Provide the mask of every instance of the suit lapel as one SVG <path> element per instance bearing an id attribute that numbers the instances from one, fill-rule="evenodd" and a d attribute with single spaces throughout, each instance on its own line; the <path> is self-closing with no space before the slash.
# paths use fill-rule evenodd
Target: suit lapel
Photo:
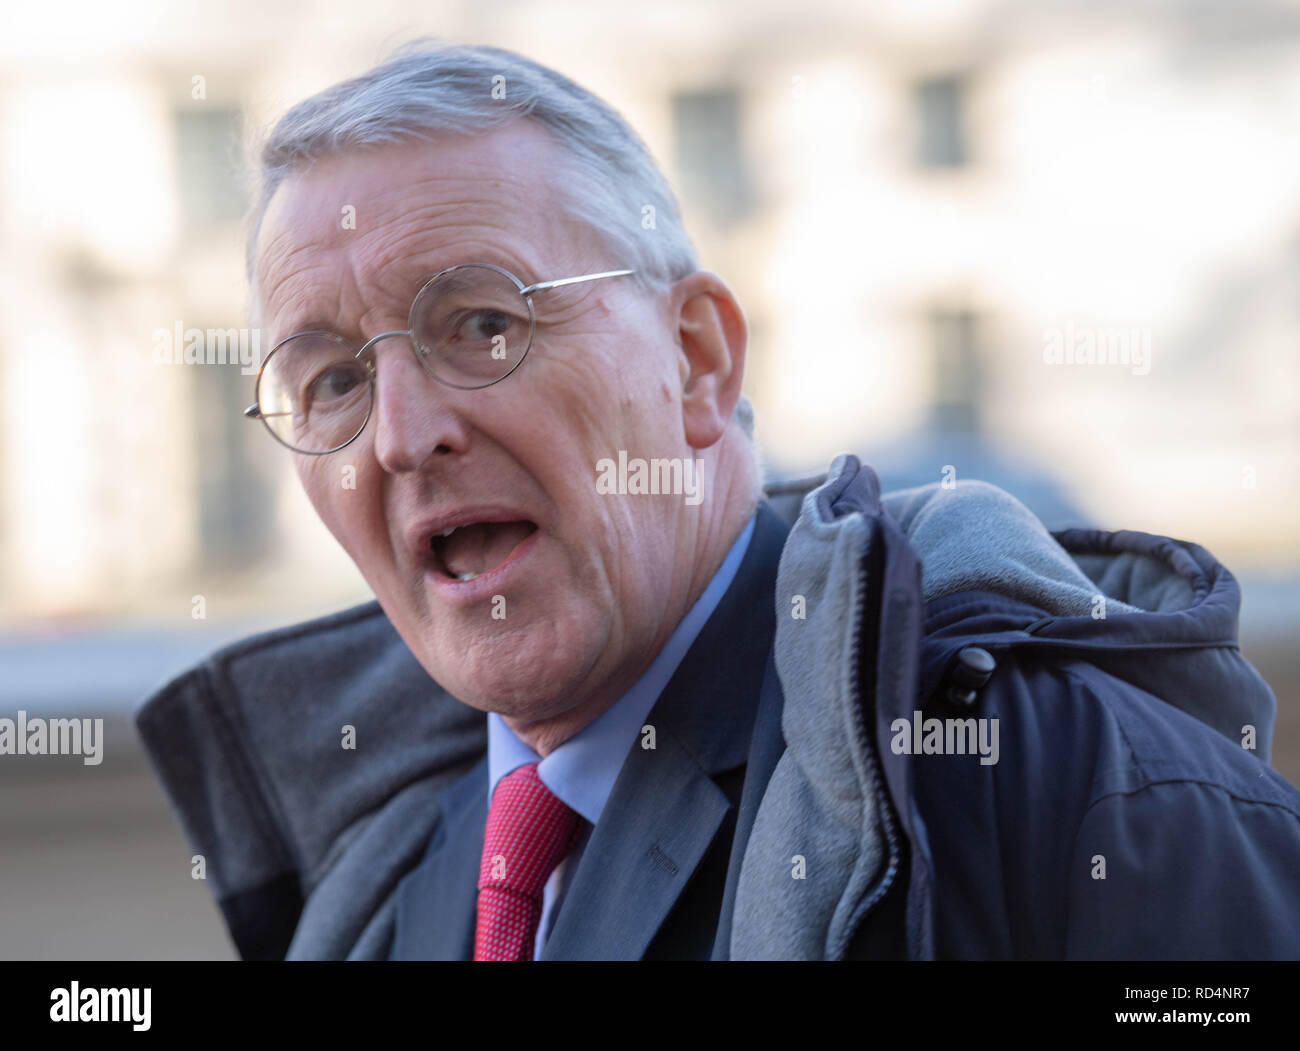
<path id="1" fill-rule="evenodd" d="M 629 756 L 583 854 L 573 882 L 543 952 L 543 959 L 639 959 L 644 953 L 718 829 L 731 803 L 676 739 L 657 726 L 657 747 L 653 750 L 635 749 Z M 649 725 L 657 725 L 652 711 Z"/>
<path id="2" fill-rule="evenodd" d="M 593 829 L 541 959 L 641 959 L 672 910 L 735 804 L 717 784 L 714 776 L 745 765 L 760 692 L 775 629 L 775 576 L 788 526 L 764 502 L 750 545 L 734 580 L 646 719 L 655 731 L 655 748 L 643 748 L 643 737 L 633 744 L 600 818 Z M 721 902 L 713 901 L 704 922 L 716 923 Z"/>
<path id="3" fill-rule="evenodd" d="M 403 881 L 397 894 L 395 935 L 390 960 L 471 960 L 476 914 L 477 886 L 487 812 L 487 756 L 444 793 L 442 818 L 422 862 Z"/>
<path id="4" fill-rule="evenodd" d="M 775 665 L 774 653 L 770 652 L 761 689 L 734 836 L 712 958 L 716 960 L 730 960 L 730 944 L 738 879 L 746 848 L 761 801 L 785 745 L 781 724 L 784 702 L 784 697 Z"/>

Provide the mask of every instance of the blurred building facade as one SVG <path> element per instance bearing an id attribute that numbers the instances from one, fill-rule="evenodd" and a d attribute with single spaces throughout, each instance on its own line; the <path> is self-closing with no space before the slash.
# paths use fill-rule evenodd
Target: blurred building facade
<path id="1" fill-rule="evenodd" d="M 1201 541 L 1237 569 L 1295 572 L 1300 524 L 1300 10 L 1288 4 L 881 3 L 666 3 L 642 10 L 538 0 L 491 6 L 385 1 L 366 6 L 238 3 L 207 13 L 142 8 L 134 21 L 79 3 L 74 14 L 20 13 L 0 52 L 0 400 L 0 623 L 190 620 L 202 595 L 207 617 L 281 619 L 366 596 L 365 586 L 298 493 L 287 456 L 239 412 L 252 399 L 252 366 L 160 363 L 191 328 L 236 341 L 244 325 L 242 143 L 296 100 L 381 58 L 395 44 L 425 33 L 516 48 L 569 74 L 613 102 L 644 135 L 677 189 L 703 262 L 736 288 L 752 326 L 747 381 L 769 465 L 783 474 L 820 469 L 841 448 L 881 456 L 886 483 L 937 480 L 950 464 L 959 478 L 1018 464 L 1099 525 L 1172 533 Z M 1131 340 L 1134 360 L 1105 365 L 1045 361 L 1049 346 L 1080 335 Z"/>

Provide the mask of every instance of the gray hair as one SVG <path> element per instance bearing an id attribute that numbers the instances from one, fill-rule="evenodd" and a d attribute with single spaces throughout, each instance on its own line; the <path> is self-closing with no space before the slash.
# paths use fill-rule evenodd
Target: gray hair
<path id="1" fill-rule="evenodd" d="M 439 134 L 476 135 L 525 117 L 550 133 L 562 148 L 573 170 L 564 172 L 562 201 L 571 218 L 594 230 L 618 266 L 636 269 L 636 279 L 649 290 L 661 289 L 698 269 L 697 255 L 684 227 L 675 196 L 646 145 L 624 118 L 606 102 L 556 71 L 513 52 L 495 47 L 452 44 L 424 38 L 405 44 L 368 72 L 334 85 L 292 107 L 276 123 L 259 151 L 260 184 L 249 219 L 246 258 L 247 277 L 256 303 L 256 245 L 265 211 L 283 179 L 314 161 L 341 152 L 429 138 Z M 752 408 L 743 396 L 735 414 L 742 429 L 752 439 Z"/>
<path id="2" fill-rule="evenodd" d="M 619 265 L 634 268 L 647 287 L 663 287 L 699 268 L 695 250 L 684 228 L 674 195 L 644 142 L 618 112 L 601 99 L 559 73 L 515 53 L 495 47 L 450 44 L 421 39 L 397 49 L 388 59 L 357 77 L 340 82 L 295 105 L 277 121 L 260 151 L 260 187 L 250 221 L 246 263 L 250 285 L 256 280 L 256 243 L 265 210 L 283 179 L 320 157 L 355 149 L 381 146 L 446 134 L 480 134 L 525 117 L 552 134 L 571 163 L 562 180 L 564 205 L 574 220 L 594 229 Z"/>

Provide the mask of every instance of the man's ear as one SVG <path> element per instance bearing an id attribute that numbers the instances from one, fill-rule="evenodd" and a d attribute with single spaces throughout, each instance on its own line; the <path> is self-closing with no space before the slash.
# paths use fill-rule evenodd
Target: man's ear
<path id="1" fill-rule="evenodd" d="M 729 288 L 718 275 L 705 271 L 697 271 L 673 284 L 671 300 L 675 313 L 680 354 L 684 432 L 688 442 L 695 449 L 707 448 L 719 440 L 741 394 L 747 339 L 747 324 L 739 304 Z"/>

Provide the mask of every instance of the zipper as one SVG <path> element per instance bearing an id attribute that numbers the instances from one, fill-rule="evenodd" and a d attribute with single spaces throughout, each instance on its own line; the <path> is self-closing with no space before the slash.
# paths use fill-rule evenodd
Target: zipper
<path id="1" fill-rule="evenodd" d="M 868 732 L 867 727 L 874 729 L 876 720 L 876 699 L 873 679 L 869 702 L 865 699 L 862 687 L 862 648 L 863 618 L 867 603 L 867 592 L 872 580 L 871 568 L 876 568 L 877 595 L 882 585 L 883 559 L 880 547 L 883 538 L 874 524 L 867 555 L 858 559 L 858 577 L 851 617 L 854 629 L 850 643 L 849 658 L 853 693 L 850 713 L 860 740 L 865 740 L 864 758 L 868 776 L 883 828 L 888 854 L 885 871 L 872 890 L 854 909 L 846 926 L 847 933 L 834 948 L 833 959 L 842 959 L 849 943 L 892 886 L 898 873 L 900 859 L 897 832 L 887 786 L 880 771 L 874 732 Z M 878 622 L 870 632 L 874 651 L 878 654 L 880 633 Z M 874 559 L 876 566 L 868 567 L 868 559 Z M 879 601 L 872 604 L 879 609 Z"/>

